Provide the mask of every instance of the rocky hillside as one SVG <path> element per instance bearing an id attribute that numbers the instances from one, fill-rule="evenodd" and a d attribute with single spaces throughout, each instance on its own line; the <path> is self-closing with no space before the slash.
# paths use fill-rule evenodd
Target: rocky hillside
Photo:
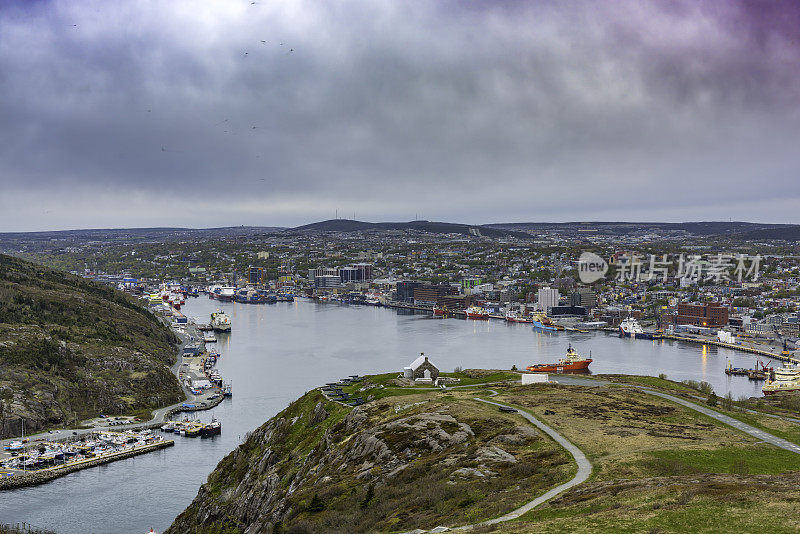
<path id="1" fill-rule="evenodd" d="M 432 396 L 424 393 L 383 398 L 354 409 L 326 401 L 316 390 L 305 395 L 247 437 L 245 443 L 221 461 L 191 505 L 175 520 L 168 533 L 199 533 L 244 532 L 251 534 L 281 532 L 309 532 L 342 533 L 400 531 L 474 522 L 501 514 L 529 500 L 531 495 L 571 478 L 574 468 L 570 458 L 550 440 L 542 436 L 518 416 L 498 412 L 495 408 L 456 394 Z"/>
<path id="2" fill-rule="evenodd" d="M 168 367 L 175 361 L 176 337 L 148 311 L 122 292 L 84 279 L 0 254 L 0 437 L 19 435 L 24 418 L 26 433 L 54 426 L 69 424 L 77 420 L 102 413 L 121 413 L 154 408 L 180 400 L 183 394 Z"/>

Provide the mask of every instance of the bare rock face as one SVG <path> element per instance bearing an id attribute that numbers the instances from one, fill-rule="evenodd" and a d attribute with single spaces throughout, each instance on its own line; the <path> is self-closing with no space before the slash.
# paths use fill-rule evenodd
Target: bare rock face
<path id="1" fill-rule="evenodd" d="M 539 432 L 531 426 L 518 426 L 510 433 L 500 435 L 494 438 L 492 441 L 500 444 L 519 445 L 523 445 L 530 441 L 538 438 Z"/>
<path id="2" fill-rule="evenodd" d="M 316 425 L 323 421 L 327 418 L 329 414 L 325 409 L 324 404 L 320 400 L 316 405 L 312 413 L 311 422 L 312 425 Z"/>
<path id="3" fill-rule="evenodd" d="M 514 456 L 502 449 L 496 446 L 489 446 L 478 449 L 475 459 L 479 462 L 484 463 L 516 463 L 517 461 Z"/>

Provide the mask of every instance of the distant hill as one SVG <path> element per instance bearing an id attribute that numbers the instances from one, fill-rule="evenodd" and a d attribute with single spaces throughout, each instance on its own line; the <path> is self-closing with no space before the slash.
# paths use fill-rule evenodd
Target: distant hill
<path id="1" fill-rule="evenodd" d="M 127 295 L 110 287 L 4 255 L 0 255 L 0 437 L 19 435 L 24 418 L 26 433 L 105 413 L 116 414 L 159 407 L 179 401 L 184 395 L 169 367 L 175 360 L 177 338 L 155 316 Z"/>
<path id="2" fill-rule="evenodd" d="M 471 225 L 421 220 L 406 222 L 386 222 L 374 223 L 345 219 L 335 219 L 305 225 L 290 229 L 289 231 L 309 233 L 314 232 L 369 232 L 400 231 L 404 232 L 413 231 L 437 234 L 459 234 L 467 236 L 479 236 L 496 238 L 503 237 L 517 237 L 526 238 L 530 237 L 528 233 L 485 225 Z"/>
<path id="3" fill-rule="evenodd" d="M 168 227 L 105 229 L 88 229 L 66 230 L 31 232 L 10 232 L 0 233 L 0 243 L 21 240 L 31 241 L 40 240 L 113 241 L 133 242 L 137 241 L 179 239 L 202 237 L 218 237 L 261 234 L 284 230 L 280 227 L 235 226 L 231 227 L 210 228 L 202 229 Z"/>
<path id="4" fill-rule="evenodd" d="M 568 233 L 591 232 L 604 235 L 625 235 L 635 233 L 651 233 L 680 232 L 696 236 L 723 236 L 736 239 L 764 239 L 787 240 L 791 241 L 800 239 L 800 225 L 756 223 L 733 221 L 686 222 L 680 223 L 648 222 L 609 222 L 589 221 L 587 222 L 541 223 L 501 223 L 486 225 L 493 228 L 522 231 L 539 234 L 556 233 Z"/>

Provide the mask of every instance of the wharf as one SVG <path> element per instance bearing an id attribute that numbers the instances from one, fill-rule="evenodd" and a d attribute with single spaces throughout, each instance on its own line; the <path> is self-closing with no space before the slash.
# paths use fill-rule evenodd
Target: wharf
<path id="1" fill-rule="evenodd" d="M 0 491 L 45 483 L 73 472 L 124 459 L 169 447 L 174 446 L 174 440 L 164 440 L 134 447 L 128 449 L 78 461 L 34 471 L 9 470 L 3 471 L 9 475 L 0 477 Z"/>
<path id="2" fill-rule="evenodd" d="M 759 355 L 765 357 L 795 364 L 800 364 L 800 359 L 778 352 L 773 352 L 760 348 L 724 342 L 715 339 L 680 336 L 672 334 L 664 334 L 662 338 L 680 341 L 708 345 L 712 345 Z"/>

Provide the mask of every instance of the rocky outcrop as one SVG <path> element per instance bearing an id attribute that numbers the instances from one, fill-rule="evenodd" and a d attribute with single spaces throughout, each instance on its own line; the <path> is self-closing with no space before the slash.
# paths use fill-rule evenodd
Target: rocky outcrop
<path id="1" fill-rule="evenodd" d="M 551 448 L 549 441 L 542 441 L 537 432 L 510 422 L 507 417 L 475 416 L 473 406 L 466 410 L 457 405 L 427 402 L 401 404 L 403 398 L 385 399 L 354 409 L 326 400 L 317 392 L 310 392 L 251 434 L 244 444 L 221 461 L 190 506 L 175 520 L 168 533 L 234 531 L 255 534 L 282 532 L 293 525 L 298 531 L 335 533 L 395 530 L 448 520 L 454 514 L 466 515 L 474 504 L 481 513 L 489 513 L 481 500 L 495 494 L 527 496 L 537 481 L 523 482 L 525 476 L 535 477 L 550 465 L 568 464 L 566 458 L 556 451 L 533 461 L 528 456 L 533 441 L 540 440 L 538 448 Z"/>

